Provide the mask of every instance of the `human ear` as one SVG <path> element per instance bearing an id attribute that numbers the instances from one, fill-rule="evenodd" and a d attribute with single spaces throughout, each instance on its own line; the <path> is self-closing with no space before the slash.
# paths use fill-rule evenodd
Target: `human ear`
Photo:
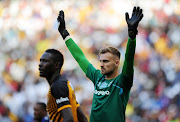
<path id="1" fill-rule="evenodd" d="M 55 68 L 59 68 L 60 64 L 60 62 L 56 62 L 55 64 Z"/>
<path id="2" fill-rule="evenodd" d="M 117 68 L 119 66 L 120 62 L 120 60 L 116 60 L 115 65 L 116 63 Z"/>

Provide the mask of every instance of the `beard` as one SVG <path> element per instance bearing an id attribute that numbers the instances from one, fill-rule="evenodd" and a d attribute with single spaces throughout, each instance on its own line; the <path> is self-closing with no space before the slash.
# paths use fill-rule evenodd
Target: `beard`
<path id="1" fill-rule="evenodd" d="M 103 69 L 101 69 L 101 74 L 104 75 L 108 76 L 112 75 L 114 71 L 113 70 L 109 71 L 107 71 Z"/>

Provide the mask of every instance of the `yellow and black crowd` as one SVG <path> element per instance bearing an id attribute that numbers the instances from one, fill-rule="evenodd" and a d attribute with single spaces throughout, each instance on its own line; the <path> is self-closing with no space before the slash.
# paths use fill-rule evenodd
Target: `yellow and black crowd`
<path id="1" fill-rule="evenodd" d="M 66 25 L 71 35 L 83 51 L 88 59 L 98 68 L 99 61 L 97 59 L 97 54 L 102 47 L 109 45 L 116 47 L 122 52 L 120 72 L 123 64 L 125 49 L 128 35 L 127 30 L 127 26 L 125 20 L 125 12 L 131 12 L 134 5 L 139 5 L 143 9 L 144 17 L 138 28 L 136 51 L 134 65 L 134 81 L 126 111 L 126 122 L 153 120 L 151 121 L 170 122 L 176 122 L 180 121 L 180 8 L 180 0 L 147 0 L 145 1 L 135 0 L 61 0 L 0 0 L 0 122 L 18 121 L 33 122 L 33 107 L 36 102 L 46 102 L 47 98 L 47 94 L 49 86 L 45 79 L 39 77 L 38 66 L 40 57 L 45 50 L 49 48 L 53 48 L 57 49 L 63 53 L 65 61 L 61 72 L 64 77 L 67 77 L 74 87 L 78 103 L 80 103 L 87 116 L 89 116 L 91 108 L 94 87 L 92 83 L 88 80 L 80 69 L 78 65 L 73 59 L 63 41 L 62 37 L 59 35 L 58 28 L 57 18 L 59 10 L 64 10 L 65 13 Z"/>

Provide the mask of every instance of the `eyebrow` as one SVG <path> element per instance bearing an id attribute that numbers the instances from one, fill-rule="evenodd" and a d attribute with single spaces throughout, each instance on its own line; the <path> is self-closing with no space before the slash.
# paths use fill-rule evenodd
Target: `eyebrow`
<path id="1" fill-rule="evenodd" d="M 40 61 L 49 61 L 49 59 L 44 58 L 40 58 Z"/>
<path id="2" fill-rule="evenodd" d="M 106 59 L 104 60 L 98 60 L 101 61 L 110 61 Z"/>

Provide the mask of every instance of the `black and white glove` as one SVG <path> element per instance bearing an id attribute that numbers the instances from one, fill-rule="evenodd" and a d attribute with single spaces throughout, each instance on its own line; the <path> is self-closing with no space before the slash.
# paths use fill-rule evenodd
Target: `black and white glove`
<path id="1" fill-rule="evenodd" d="M 57 19 L 57 20 L 59 23 L 58 31 L 59 31 L 63 39 L 65 39 L 69 34 L 67 30 L 66 31 L 66 27 L 64 17 L 64 13 L 61 9 L 61 11 L 59 11 L 59 15 Z"/>
<path id="2" fill-rule="evenodd" d="M 137 34 L 138 34 L 138 32 L 137 28 L 139 23 L 143 17 L 142 9 L 139 8 L 141 7 L 134 7 L 133 9 L 132 16 L 133 17 L 129 18 L 129 14 L 127 12 L 125 13 L 127 25 L 128 25 L 128 34 L 131 39 L 135 39 Z"/>

